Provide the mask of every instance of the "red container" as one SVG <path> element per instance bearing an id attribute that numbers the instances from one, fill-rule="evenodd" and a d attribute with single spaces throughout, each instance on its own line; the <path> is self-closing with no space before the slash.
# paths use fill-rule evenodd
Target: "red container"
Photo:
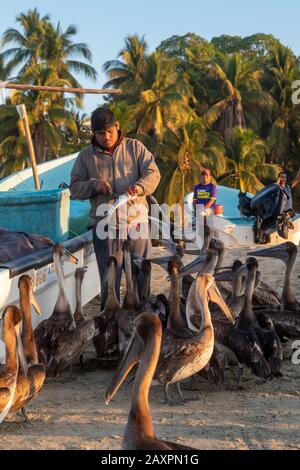
<path id="1" fill-rule="evenodd" d="M 224 212 L 224 208 L 223 205 L 219 204 L 216 204 L 214 210 L 214 214 L 216 215 L 223 216 Z"/>

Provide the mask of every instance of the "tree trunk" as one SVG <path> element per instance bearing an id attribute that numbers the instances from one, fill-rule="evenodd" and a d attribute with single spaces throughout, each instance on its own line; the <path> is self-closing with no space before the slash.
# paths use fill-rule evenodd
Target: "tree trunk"
<path id="1" fill-rule="evenodd" d="M 43 130 L 41 126 L 40 126 L 36 128 L 36 129 L 33 136 L 34 150 L 35 148 L 36 159 L 38 163 L 42 163 L 46 161 L 46 143 L 44 134 Z"/>
<path id="2" fill-rule="evenodd" d="M 236 99 L 234 103 L 235 111 L 235 125 L 241 127 L 241 128 L 245 128 L 245 120 L 243 111 L 242 102 L 241 101 Z"/>

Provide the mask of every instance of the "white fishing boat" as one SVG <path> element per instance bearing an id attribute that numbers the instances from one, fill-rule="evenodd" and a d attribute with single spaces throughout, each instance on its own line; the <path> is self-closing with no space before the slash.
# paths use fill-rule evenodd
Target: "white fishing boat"
<path id="1" fill-rule="evenodd" d="M 241 216 L 240 210 L 238 206 L 239 202 L 238 196 L 239 190 L 222 186 L 218 186 L 218 196 L 217 200 L 218 204 L 222 205 L 224 211 L 223 215 L 212 215 L 206 216 L 206 223 L 210 226 L 212 234 L 216 238 L 221 239 L 227 248 L 240 247 L 244 246 L 249 247 L 255 245 L 254 231 L 253 229 L 254 223 L 253 219 Z M 296 214 L 292 220 L 294 228 L 288 231 L 288 240 L 298 245 L 300 244 L 300 214 Z M 276 245 L 287 241 L 279 235 L 277 230 L 270 234 L 270 239 L 267 245 Z M 185 206 L 187 214 L 191 214 L 193 210 L 193 193 L 188 193 L 185 198 Z M 190 237 L 188 229 L 185 231 Z"/>

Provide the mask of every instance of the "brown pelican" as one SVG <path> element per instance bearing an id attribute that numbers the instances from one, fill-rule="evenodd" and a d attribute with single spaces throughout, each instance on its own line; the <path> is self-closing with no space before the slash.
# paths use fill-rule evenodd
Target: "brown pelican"
<path id="1" fill-rule="evenodd" d="M 95 320 L 89 319 L 84 321 L 75 327 L 68 330 L 64 330 L 58 335 L 57 342 L 52 348 L 51 346 L 49 361 L 47 368 L 47 374 L 50 376 L 57 376 L 65 369 L 70 366 L 82 355 L 89 343 L 94 338 L 96 331 Z"/>
<path id="2" fill-rule="evenodd" d="M 122 248 L 124 255 L 124 267 L 126 279 L 126 288 L 123 303 L 123 310 L 118 313 L 116 320 L 118 326 L 119 348 L 120 352 L 124 351 L 132 333 L 135 319 L 142 311 L 153 311 L 154 313 L 164 315 L 164 308 L 161 301 L 158 298 L 154 304 L 149 298 L 151 274 L 151 264 L 149 260 L 145 259 L 133 259 L 140 272 L 142 272 L 144 281 L 140 299 L 138 296 L 137 289 L 134 289 L 132 271 L 132 263 L 130 245 L 129 241 L 125 240 L 123 243 Z"/>
<path id="3" fill-rule="evenodd" d="M 214 344 L 214 332 L 208 305 L 209 298 L 218 304 L 225 314 L 232 322 L 234 321 L 230 311 L 216 289 L 212 274 L 203 274 L 202 276 L 198 276 L 191 287 L 187 303 L 187 309 L 195 310 L 196 309 L 202 312 L 202 323 L 200 329 L 197 333 L 193 333 L 189 330 L 185 330 L 190 334 L 184 336 L 181 329 L 177 323 L 179 317 L 177 311 L 176 323 L 170 314 L 167 330 L 164 331 L 163 343 L 155 377 L 160 383 L 164 384 L 164 388 L 166 401 L 170 404 L 177 404 L 170 399 L 168 392 L 168 388 L 170 384 L 175 383 L 179 395 L 182 400 L 179 382 L 193 375 L 203 369 L 208 363 L 213 352 Z M 179 301 L 175 297 L 177 290 L 173 291 L 173 302 Z"/>
<path id="4" fill-rule="evenodd" d="M 127 342 L 131 335 L 135 318 L 140 314 L 139 305 L 140 303 L 138 298 L 137 289 L 134 289 L 132 270 L 132 266 L 130 246 L 130 242 L 126 240 L 122 244 L 124 268 L 126 279 L 126 288 L 122 306 L 123 306 L 123 309 L 119 311 L 115 318 L 116 323 L 118 327 L 118 333 L 119 351 L 123 353 L 126 348 Z M 141 260 L 142 265 L 146 260 Z"/>
<path id="5" fill-rule="evenodd" d="M 41 310 L 39 305 L 37 302 L 33 293 L 33 289 L 31 277 L 27 275 L 22 275 L 19 279 L 18 283 L 19 293 L 19 297 L 20 307 L 22 319 L 22 331 L 21 335 L 24 353 L 26 361 L 28 366 L 38 363 L 38 357 L 32 325 L 31 316 L 31 311 L 30 306 L 32 305 L 38 315 L 41 315 Z"/>
<path id="6" fill-rule="evenodd" d="M 259 318 L 254 311 L 252 302 L 255 285 L 257 281 L 257 270 L 258 264 L 255 258 L 251 257 L 246 260 L 248 272 L 245 291 L 246 296 L 245 307 L 244 305 L 245 315 L 241 318 L 237 318 L 237 327 L 242 328 L 249 325 L 250 320 L 251 325 L 259 340 L 263 350 L 265 359 L 267 360 L 270 370 L 271 375 L 277 375 L 280 370 L 282 362 L 282 349 L 280 340 L 270 319 L 265 318 L 261 315 Z"/>
<path id="7" fill-rule="evenodd" d="M 188 274 L 201 273 L 213 273 L 214 270 L 218 262 L 218 254 L 217 250 L 210 248 L 203 252 L 192 261 L 186 265 L 182 267 L 180 267 L 179 276 L 182 277 Z"/>
<path id="8" fill-rule="evenodd" d="M 215 271 L 217 271 L 220 269 L 221 269 L 223 263 L 225 252 L 225 246 L 223 242 L 219 239 L 213 238 L 212 237 L 209 244 L 209 248 L 216 250 L 218 254 L 218 258 L 217 263 L 215 267 Z"/>
<path id="9" fill-rule="evenodd" d="M 82 308 L 82 283 L 87 269 L 86 265 L 82 267 L 76 268 L 75 273 L 76 296 L 76 303 L 75 310 L 73 315 L 76 326 L 85 321 L 85 319 Z"/>
<path id="10" fill-rule="evenodd" d="M 251 253 L 256 256 L 273 257 L 280 259 L 286 264 L 286 269 L 285 274 L 284 285 L 281 298 L 281 307 L 280 311 L 268 308 L 260 312 L 261 314 L 271 318 L 278 333 L 281 337 L 286 337 L 292 339 L 296 339 L 300 337 L 300 305 L 292 291 L 291 284 L 291 278 L 295 263 L 297 254 L 297 247 L 291 242 L 287 242 L 286 243 Z"/>
<path id="11" fill-rule="evenodd" d="M 278 309 L 280 309 L 281 302 L 280 300 L 280 296 L 268 283 L 261 279 L 259 283 L 255 288 L 253 298 L 253 305 L 256 307 Z"/>
<path id="12" fill-rule="evenodd" d="M 245 303 L 243 308 L 234 327 L 230 326 L 218 321 L 214 322 L 216 342 L 218 349 L 223 352 L 226 357 L 231 357 L 237 362 L 239 369 L 238 383 L 240 382 L 243 371 L 243 364 L 251 369 L 254 374 L 265 379 L 269 377 L 271 373 L 269 365 L 265 357 L 264 350 L 255 330 L 259 326 L 252 307 L 252 300 L 256 276 L 257 264 L 254 258 L 249 258 L 246 263 L 239 270 L 241 274 L 247 274 L 245 293 Z"/>
<path id="13" fill-rule="evenodd" d="M 5 419 L 10 410 L 14 398 L 16 387 L 19 364 L 18 357 L 18 347 L 21 343 L 21 340 L 19 336 L 19 328 L 21 320 L 21 313 L 19 308 L 15 306 L 9 306 L 4 311 L 2 317 L 2 338 L 5 344 L 6 354 L 6 363 L 0 366 L 0 423 Z"/>
<path id="14" fill-rule="evenodd" d="M 62 244 L 57 244 L 53 246 L 53 256 L 56 272 L 58 284 L 58 294 L 54 309 L 50 317 L 39 324 L 34 331 L 35 339 L 38 352 L 41 361 L 47 365 L 50 355 L 50 350 L 61 332 L 75 327 L 74 319 L 71 310 L 65 291 L 64 284 L 64 277 L 62 265 L 62 260 L 63 256 L 69 262 L 77 264 L 78 260 L 70 253 L 66 250 Z"/>
<path id="15" fill-rule="evenodd" d="M 21 366 L 19 369 L 14 399 L 10 411 L 14 412 L 21 409 L 26 422 L 29 422 L 25 407 L 27 403 L 39 393 L 44 383 L 46 372 L 45 364 L 39 364 L 32 326 L 30 305 L 33 305 L 37 313 L 40 315 L 41 311 L 33 293 L 32 281 L 29 275 L 23 275 L 19 278 L 20 308 L 22 319 L 22 334 L 21 336 L 24 354 L 25 363 L 20 359 Z"/>
<path id="16" fill-rule="evenodd" d="M 275 258 L 279 259 L 285 263 L 286 267 L 285 274 L 284 285 L 281 298 L 281 309 L 284 310 L 295 311 L 300 312 L 300 305 L 294 295 L 292 291 L 291 284 L 291 278 L 295 264 L 297 256 L 297 247 L 294 243 L 290 242 L 286 242 L 276 246 L 261 250 L 259 250 L 249 253 L 253 256 L 258 256 Z"/>
<path id="17" fill-rule="evenodd" d="M 130 342 L 120 364 L 109 385 L 106 392 L 106 405 L 112 399 L 134 366 L 139 363 L 134 383 L 131 406 L 125 431 L 122 444 L 122 448 L 128 450 L 187 450 L 192 448 L 175 443 L 158 439 L 155 434 L 148 399 L 149 391 L 158 360 L 160 352 L 162 333 L 162 328 L 160 319 L 155 315 L 151 313 L 142 313 L 136 318 L 134 328 Z"/>
<path id="18" fill-rule="evenodd" d="M 136 285 L 135 287 L 135 298 L 136 306 L 140 311 L 145 310 L 153 310 L 153 303 L 150 299 L 151 295 L 151 263 L 149 259 L 143 259 L 139 258 L 139 259 L 135 258 L 135 254 L 133 254 L 133 265 L 135 272 L 134 279 L 136 282 L 137 276 L 137 272 L 142 273 L 143 277 L 143 286 L 139 295 L 138 290 Z"/>
<path id="19" fill-rule="evenodd" d="M 215 275 L 215 281 L 232 281 L 232 291 L 228 298 L 227 297 L 227 302 L 235 316 L 237 318 L 244 306 L 244 301 L 245 299 L 244 294 L 243 277 L 239 270 L 243 264 L 240 260 L 235 260 L 230 271 L 225 270 L 223 271 L 218 271 Z"/>
<path id="20" fill-rule="evenodd" d="M 57 300 L 52 314 L 49 319 L 45 320 L 39 324 L 35 331 L 35 336 L 38 347 L 38 349 L 46 359 L 47 371 L 47 375 L 52 376 L 57 376 L 64 369 L 73 363 L 76 358 L 80 356 L 88 344 L 95 334 L 95 325 L 93 320 L 86 320 L 76 326 L 64 288 L 64 276 L 62 266 L 62 255 L 66 256 L 67 260 L 77 264 L 77 259 L 70 253 L 66 251 L 62 244 L 58 244 L 53 246 L 53 256 L 57 275 L 59 290 Z"/>
<path id="21" fill-rule="evenodd" d="M 175 260 L 179 263 L 180 267 L 183 267 L 182 261 L 185 251 L 184 246 L 180 243 L 176 244 L 170 240 L 169 241 L 163 240 L 163 244 L 165 248 L 169 251 L 170 255 L 163 256 L 152 258 L 149 259 L 150 262 L 160 265 L 165 271 L 168 271 L 168 265 L 169 261 Z"/>
<path id="22" fill-rule="evenodd" d="M 93 318 L 98 332 L 96 336 L 94 336 L 93 341 L 96 352 L 99 357 L 108 356 L 109 357 L 118 352 L 118 327 L 116 319 L 119 313 L 123 310 L 116 295 L 115 287 L 116 271 L 118 263 L 118 258 L 122 254 L 117 252 L 113 255 L 109 256 L 107 264 L 108 265 L 107 284 L 107 299 L 103 311 L 97 316 Z"/>
<path id="23" fill-rule="evenodd" d="M 205 250 L 203 249 L 199 252 L 197 257 L 191 262 L 180 269 L 180 276 L 182 279 L 182 292 L 183 298 L 187 298 L 188 292 L 191 285 L 194 280 L 192 273 L 212 273 L 220 268 L 222 264 L 224 255 L 224 245 L 222 241 L 217 239 L 211 238 L 209 241 L 209 246 Z M 191 253 L 188 250 L 187 253 Z"/>
<path id="24" fill-rule="evenodd" d="M 190 263 L 179 270 L 179 276 L 186 278 L 187 275 L 191 276 L 193 273 L 197 273 L 198 276 L 202 274 L 209 273 L 209 274 L 213 273 L 216 266 L 218 262 L 218 253 L 216 249 L 209 248 Z M 193 310 L 189 310 L 185 309 L 185 315 L 188 327 L 194 331 L 198 331 L 200 325 L 196 322 L 200 322 L 200 318 L 198 315 L 194 316 L 193 314 Z M 183 291 L 183 295 L 186 295 L 188 297 L 189 290 L 191 286 L 188 286 L 188 290 Z M 194 318 L 190 317 L 191 314 Z"/>

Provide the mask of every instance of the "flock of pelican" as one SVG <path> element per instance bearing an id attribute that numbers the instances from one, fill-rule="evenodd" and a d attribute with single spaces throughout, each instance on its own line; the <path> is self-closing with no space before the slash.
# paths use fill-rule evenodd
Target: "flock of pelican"
<path id="1" fill-rule="evenodd" d="M 230 366 L 237 367 L 237 383 L 241 381 L 244 368 L 248 368 L 257 376 L 265 380 L 281 376 L 282 354 L 282 340 L 300 338 L 300 304 L 292 292 L 291 279 L 297 255 L 297 247 L 291 242 L 251 252 L 244 262 L 237 260 L 230 266 L 223 266 L 224 246 L 221 241 L 210 237 L 209 228 L 205 228 L 205 244 L 201 250 L 193 251 L 185 250 L 184 244 L 166 240 L 160 241 L 168 252 L 166 256 L 144 259 L 131 252 L 130 241 L 123 242 L 122 250 L 111 255 L 108 260 L 107 290 L 108 294 L 104 309 L 94 319 L 86 319 L 82 311 L 81 290 L 86 268 L 77 268 L 75 272 L 76 292 L 76 308 L 72 313 L 64 288 L 63 261 L 78 262 L 61 244 L 53 245 L 53 256 L 58 282 L 58 295 L 52 314 L 48 319 L 41 321 L 33 332 L 31 318 L 31 304 L 39 315 L 41 310 L 34 297 L 31 278 L 25 274 L 19 278 L 19 306 L 7 306 L 2 317 L 2 333 L 6 348 L 6 363 L 0 367 L 0 424 L 9 413 L 21 410 L 27 421 L 26 406 L 42 389 L 46 376 L 55 377 L 78 360 L 82 362 L 83 354 L 88 345 L 93 344 L 98 358 L 121 359 L 106 392 L 106 404 L 112 399 L 130 372 L 135 372 L 131 407 L 123 440 L 123 449 L 189 449 L 182 445 L 158 439 L 154 431 L 148 399 L 151 384 L 155 382 L 163 385 L 166 403 L 173 406 L 186 403 L 180 385 L 182 381 L 197 374 L 214 383 L 223 383 L 225 369 Z M 256 257 L 278 257 L 285 265 L 284 286 L 281 296 L 262 279 Z M 154 297 L 150 295 L 151 263 L 159 264 L 167 273 L 170 284 L 168 297 L 162 293 Z M 116 270 L 122 256 L 126 280 L 126 288 L 122 303 L 117 297 L 115 288 Z M 143 291 L 139 293 L 135 281 L 139 271 L 143 271 L 144 279 Z M 187 265 L 182 262 L 185 254 L 195 254 L 195 259 Z M 170 390 L 173 383 L 179 398 L 171 397 Z"/>

